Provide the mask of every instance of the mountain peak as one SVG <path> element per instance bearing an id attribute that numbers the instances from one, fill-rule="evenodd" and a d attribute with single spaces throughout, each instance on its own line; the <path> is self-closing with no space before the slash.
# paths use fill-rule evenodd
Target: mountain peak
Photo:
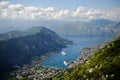
<path id="1" fill-rule="evenodd" d="M 35 27 L 29 28 L 29 29 L 24 31 L 20 31 L 16 30 L 17 31 L 11 31 L 7 33 L 1 34 L 0 35 L 0 41 L 3 40 L 8 40 L 14 38 L 21 37 L 25 36 L 39 34 L 37 33 L 43 32 L 47 30 L 48 30 L 48 29 L 42 26 L 41 27 L 39 26 L 40 27 Z"/>

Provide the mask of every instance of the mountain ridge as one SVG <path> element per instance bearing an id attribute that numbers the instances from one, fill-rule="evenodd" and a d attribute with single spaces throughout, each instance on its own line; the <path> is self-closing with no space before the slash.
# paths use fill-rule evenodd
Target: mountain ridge
<path id="1" fill-rule="evenodd" d="M 15 38 L 20 37 L 31 35 L 33 35 L 39 33 L 40 31 L 41 30 L 45 27 L 41 26 L 39 27 L 32 27 L 24 31 L 22 31 L 16 30 L 5 33 L 0 34 L 0 41 L 3 40 L 7 40 Z"/>
<path id="2" fill-rule="evenodd" d="M 120 30 L 120 21 L 113 21 L 101 19 L 99 20 L 93 20 L 89 22 L 84 22 L 73 24 L 75 23 L 69 23 L 64 25 L 60 27 L 55 30 L 59 35 L 64 35 L 62 36 L 66 35 L 79 36 L 117 36 L 115 35 L 119 34 Z"/>

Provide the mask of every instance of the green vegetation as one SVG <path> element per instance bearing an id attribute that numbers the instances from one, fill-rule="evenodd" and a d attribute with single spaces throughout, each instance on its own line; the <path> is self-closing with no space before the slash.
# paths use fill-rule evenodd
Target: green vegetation
<path id="1" fill-rule="evenodd" d="M 34 72 L 39 73 L 43 72 L 41 71 L 43 70 L 37 70 Z"/>
<path id="2" fill-rule="evenodd" d="M 120 37 L 110 43 L 102 49 L 93 55 L 90 59 L 81 65 L 79 65 L 74 68 L 63 71 L 61 74 L 57 75 L 52 79 L 54 80 L 79 80 L 77 79 L 84 80 L 88 80 L 86 79 L 91 80 L 91 79 L 96 80 L 120 80 L 120 75 L 119 77 L 120 73 Z"/>

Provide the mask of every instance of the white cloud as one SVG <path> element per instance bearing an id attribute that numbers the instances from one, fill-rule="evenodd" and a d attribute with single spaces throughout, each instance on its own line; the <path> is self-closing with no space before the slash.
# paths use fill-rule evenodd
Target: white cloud
<path id="1" fill-rule="evenodd" d="M 2 1 L 1 3 L 0 1 L 0 19 L 25 19 L 23 20 L 28 19 L 33 19 L 31 20 L 39 19 L 37 20 L 41 19 L 39 20 L 44 19 L 54 19 L 69 20 L 86 20 L 97 19 L 102 18 L 114 20 L 120 20 L 120 8 L 112 9 L 109 11 L 103 11 L 99 9 L 88 9 L 84 7 L 81 6 L 76 9 L 77 10 L 71 11 L 67 9 L 63 10 L 55 10 L 55 8 L 53 7 L 44 8 L 40 7 L 36 7 L 32 6 L 26 7 L 20 4 L 11 4 L 11 3 L 6 1 Z"/>
<path id="2" fill-rule="evenodd" d="M 21 4 L 12 4 L 8 6 L 9 9 L 18 10 L 18 11 L 24 8 L 23 7 Z"/>
<path id="3" fill-rule="evenodd" d="M 102 15 L 102 18 L 105 18 L 115 20 L 120 20 L 120 8 L 115 8 L 108 11 L 106 11 L 105 10 L 104 15 Z"/>
<path id="4" fill-rule="evenodd" d="M 53 17 L 53 18 L 57 19 L 61 19 L 62 17 L 62 19 L 67 17 L 69 12 L 69 10 L 60 10 L 58 13 L 57 11 Z"/>
<path id="5" fill-rule="evenodd" d="M 98 10 L 91 9 L 86 12 L 88 13 L 86 13 L 89 19 L 95 19 L 100 18 L 102 14 L 103 14 L 101 10 L 97 9 Z"/>
<path id="6" fill-rule="evenodd" d="M 47 12 L 53 12 L 54 10 L 54 8 L 53 7 L 49 7 L 44 10 Z"/>
<path id="7" fill-rule="evenodd" d="M 2 9 L 6 8 L 9 3 L 10 2 L 5 1 L 1 1 L 3 2 L 0 2 L 0 9 Z"/>
<path id="8" fill-rule="evenodd" d="M 85 7 L 84 7 L 81 6 L 77 8 L 76 11 L 74 11 L 72 16 L 74 17 L 79 16 L 81 16 L 85 14 L 86 12 L 87 11 Z"/>
<path id="9" fill-rule="evenodd" d="M 73 10 L 73 14 L 72 17 L 77 19 L 78 21 L 79 19 L 86 20 L 95 19 L 100 18 L 101 14 L 102 16 L 102 11 L 98 9 L 88 9 L 84 7 L 81 6 L 79 7 L 74 11 Z"/>

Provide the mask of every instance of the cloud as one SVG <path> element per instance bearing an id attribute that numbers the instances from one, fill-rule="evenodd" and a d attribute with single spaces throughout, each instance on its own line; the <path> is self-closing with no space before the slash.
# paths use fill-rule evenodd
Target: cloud
<path id="1" fill-rule="evenodd" d="M 85 14 L 86 12 L 86 8 L 81 6 L 79 7 L 74 11 L 72 16 L 74 17 L 79 16 L 81 16 Z"/>
<path id="2" fill-rule="evenodd" d="M 94 9 L 88 9 L 84 7 L 81 6 L 79 7 L 74 11 L 72 16 L 78 19 L 86 19 L 90 20 L 91 19 L 95 19 L 100 18 L 100 17 L 102 14 L 101 10 L 97 9 L 98 10 Z"/>
<path id="3" fill-rule="evenodd" d="M 47 12 L 53 12 L 54 10 L 54 8 L 53 7 L 49 7 L 44 10 Z"/>
<path id="4" fill-rule="evenodd" d="M 106 11 L 105 10 L 104 15 L 102 15 L 102 18 L 105 18 L 113 20 L 120 20 L 120 8 L 115 8 L 108 11 Z"/>
<path id="5" fill-rule="evenodd" d="M 0 9 L 2 9 L 6 8 L 9 3 L 10 2 L 5 1 L 1 1 L 3 2 L 0 2 Z"/>
<path id="6" fill-rule="evenodd" d="M 101 18 L 115 20 L 120 20 L 120 8 L 111 9 L 110 11 L 103 11 L 99 9 L 91 9 L 93 8 L 88 9 L 85 7 L 80 6 L 76 9 L 72 11 L 68 10 L 69 9 L 61 10 L 57 10 L 53 7 L 44 8 L 42 7 L 37 7 L 31 6 L 27 7 L 20 4 L 11 4 L 11 3 L 7 1 L 4 1 L 0 2 L 0 19 L 15 19 L 13 20 L 17 19 L 30 20 L 34 20 L 38 19 L 36 20 L 47 19 L 53 19 L 68 20 L 84 20 L 82 21 L 86 20 L 97 19 Z"/>
<path id="7" fill-rule="evenodd" d="M 53 17 L 53 18 L 58 19 L 66 18 L 68 16 L 69 10 L 61 10 L 57 12 L 56 12 L 54 16 Z"/>

